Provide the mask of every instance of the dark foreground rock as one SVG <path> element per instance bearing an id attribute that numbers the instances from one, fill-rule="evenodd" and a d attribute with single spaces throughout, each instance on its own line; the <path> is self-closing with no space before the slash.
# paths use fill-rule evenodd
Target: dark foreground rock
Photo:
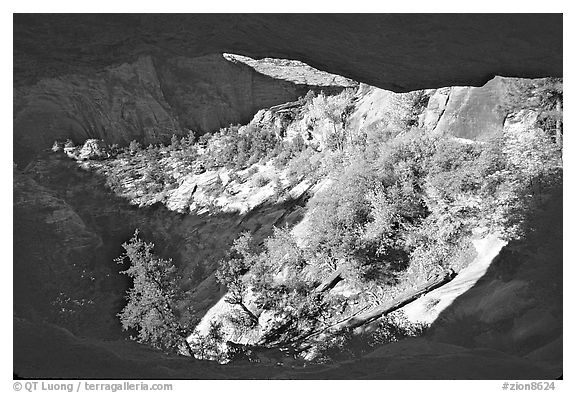
<path id="1" fill-rule="evenodd" d="M 437 343 L 421 339 L 407 340 L 382 347 L 365 358 L 326 365 L 315 365 L 304 367 L 295 367 L 271 364 L 244 363 L 221 365 L 214 362 L 196 360 L 181 356 L 169 356 L 130 341 L 100 341 L 78 338 L 66 330 L 49 324 L 31 322 L 24 319 L 14 318 L 14 373 L 21 378 L 72 378 L 129 379 L 155 379 L 519 379 L 554 379 L 559 377 L 557 371 L 540 366 L 530 361 L 492 350 L 468 349 L 453 345 Z"/>

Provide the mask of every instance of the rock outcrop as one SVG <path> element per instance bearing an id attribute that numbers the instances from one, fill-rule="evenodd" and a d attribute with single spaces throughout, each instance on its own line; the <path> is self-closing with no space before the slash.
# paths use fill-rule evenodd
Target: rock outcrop
<path id="1" fill-rule="evenodd" d="M 315 69 L 306 64 L 296 60 L 268 58 L 256 60 L 245 56 L 230 54 L 224 54 L 225 58 L 230 61 L 243 63 L 253 68 L 258 72 L 264 75 L 267 75 L 276 79 L 289 81 L 297 84 L 304 85 L 322 86 L 328 88 L 334 86 L 351 87 L 356 87 L 358 83 L 350 79 L 337 75 Z"/>
<path id="2" fill-rule="evenodd" d="M 506 78 L 496 77 L 481 87 L 453 87 L 449 90 L 447 101 L 437 122 L 431 131 L 436 134 L 445 135 L 474 140 L 485 140 L 501 133 L 507 113 L 499 107 L 504 101 L 507 90 L 506 85 Z M 435 93 L 433 103 L 438 103 L 437 111 L 441 108 L 446 93 L 442 91 Z"/>
<path id="3" fill-rule="evenodd" d="M 126 143 L 136 138 L 147 144 L 169 139 L 172 134 L 185 134 L 187 127 L 202 132 L 235 123 L 248 121 L 256 110 L 298 98 L 300 82 L 309 79 L 298 76 L 290 82 L 277 83 L 283 69 L 302 70 L 288 60 L 265 67 L 275 78 L 264 75 L 242 62 L 224 60 L 221 53 L 237 53 L 258 58 L 273 57 L 303 61 L 316 68 L 393 91 L 403 91 L 459 85 L 482 85 L 495 75 L 527 77 L 562 76 L 562 15 L 280 15 L 29 15 L 14 16 L 14 145 L 16 161 L 23 163 L 40 150 L 49 147 L 55 139 L 73 138 L 78 143 L 90 138 L 104 139 L 107 143 Z M 476 123 L 463 127 L 462 136 L 473 133 Z M 452 95 L 459 100 L 466 99 L 466 91 L 455 91 Z M 335 76 L 331 82 L 321 78 L 317 83 L 341 84 L 341 80 Z"/>
<path id="4" fill-rule="evenodd" d="M 376 134 L 405 128 L 407 123 L 422 128 L 429 134 L 447 136 L 472 141 L 484 141 L 502 134 L 505 127 L 515 127 L 524 130 L 535 126 L 536 119 L 535 115 L 521 114 L 521 118 L 508 118 L 503 105 L 509 93 L 509 85 L 514 78 L 495 77 L 480 87 L 466 86 L 448 87 L 404 93 L 398 93 L 362 84 L 353 93 L 353 110 L 346 120 L 346 130 L 353 137 L 361 130 Z M 286 104 L 280 107 L 262 109 L 255 115 L 250 124 L 259 127 L 281 130 L 291 137 L 301 135 L 307 143 L 313 143 L 323 148 L 328 135 L 334 132 L 333 124 L 325 119 L 319 121 L 310 113 L 303 110 L 303 101 Z"/>
<path id="5" fill-rule="evenodd" d="M 419 126 L 429 132 L 435 129 L 446 108 L 451 89 L 449 86 L 444 88 L 436 89 L 430 96 L 425 110 L 419 119 Z"/>
<path id="6" fill-rule="evenodd" d="M 67 151 L 65 151 L 68 156 L 75 159 L 83 161 L 84 160 L 97 160 L 102 159 L 109 158 L 111 154 L 109 146 L 102 140 L 96 139 L 87 139 L 82 146 L 74 150 L 70 149 Z"/>

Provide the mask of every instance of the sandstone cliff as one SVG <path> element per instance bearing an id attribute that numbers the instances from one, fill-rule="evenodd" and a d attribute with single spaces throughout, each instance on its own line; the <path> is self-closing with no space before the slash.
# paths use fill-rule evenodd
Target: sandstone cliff
<path id="1" fill-rule="evenodd" d="M 17 163 L 25 162 L 36 153 L 51 146 L 54 140 L 72 139 L 75 143 L 81 143 L 90 138 L 102 139 L 108 143 L 124 145 L 135 139 L 146 145 L 150 143 L 168 142 L 173 134 L 186 135 L 192 129 L 197 135 L 214 131 L 231 124 L 247 123 L 258 110 L 297 99 L 311 90 L 322 90 L 328 93 L 338 92 L 350 82 L 305 76 L 296 82 L 268 76 L 241 62 L 228 60 L 221 55 L 211 55 L 203 57 L 189 58 L 180 56 L 168 57 L 141 56 L 134 62 L 109 67 L 99 72 L 67 75 L 55 78 L 43 79 L 31 86 L 14 88 L 14 153 Z M 315 75 L 308 68 L 305 75 Z"/>

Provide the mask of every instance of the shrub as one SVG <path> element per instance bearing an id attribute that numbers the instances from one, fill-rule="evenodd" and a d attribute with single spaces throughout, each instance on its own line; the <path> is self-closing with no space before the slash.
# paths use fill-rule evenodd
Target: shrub
<path id="1" fill-rule="evenodd" d="M 54 152 L 58 152 L 63 150 L 64 144 L 60 142 L 56 141 L 55 141 L 52 146 L 51 150 Z"/>
<path id="2" fill-rule="evenodd" d="M 273 182 L 273 189 L 274 195 L 273 193 L 272 199 L 276 201 L 277 202 L 283 202 L 285 198 L 287 198 L 289 195 L 288 191 L 286 190 L 279 179 L 275 179 Z"/>
<path id="3" fill-rule="evenodd" d="M 221 322 L 212 321 L 210 324 L 207 335 L 203 336 L 195 332 L 191 336 L 191 340 L 190 347 L 195 357 L 199 359 L 212 360 L 222 363 L 226 363 L 228 360 L 228 354 L 226 351 L 224 344 L 224 334 Z"/>
<path id="4" fill-rule="evenodd" d="M 132 140 L 129 145 L 128 148 L 129 152 L 132 154 L 134 154 L 141 150 L 141 146 L 139 142 L 135 140 Z"/>
<path id="5" fill-rule="evenodd" d="M 280 169 L 286 166 L 292 157 L 292 153 L 288 150 L 281 150 L 279 154 L 276 157 L 274 161 L 274 166 L 279 169 Z"/>
<path id="6" fill-rule="evenodd" d="M 64 144 L 64 148 L 72 148 L 76 146 L 74 142 L 70 139 L 67 139 Z"/>
<path id="7" fill-rule="evenodd" d="M 247 176 L 245 177 L 251 177 L 257 173 L 259 172 L 259 171 L 258 167 L 254 166 L 252 167 L 246 171 L 245 175 Z"/>
<path id="8" fill-rule="evenodd" d="M 333 336 L 323 343 L 319 343 L 317 350 L 317 358 L 314 360 L 319 363 L 324 363 L 336 360 L 343 360 L 360 357 L 380 346 L 410 337 L 418 337 L 423 335 L 428 328 L 428 324 L 418 323 L 413 323 L 407 320 L 404 314 L 400 312 L 394 312 L 381 318 L 368 329 L 359 334 L 355 334 L 350 331 L 345 331 Z"/>
<path id="9" fill-rule="evenodd" d="M 181 143 L 179 138 L 174 134 L 171 136 L 170 146 L 172 150 L 176 150 L 180 148 L 181 147 Z"/>
<path id="10" fill-rule="evenodd" d="M 232 171 L 229 176 L 230 182 L 236 181 L 238 184 L 241 184 L 245 182 L 245 179 L 238 174 L 238 172 Z"/>
<path id="11" fill-rule="evenodd" d="M 253 181 L 256 187 L 263 187 L 269 183 L 271 179 L 266 176 L 261 174 L 258 174 L 254 176 Z"/>

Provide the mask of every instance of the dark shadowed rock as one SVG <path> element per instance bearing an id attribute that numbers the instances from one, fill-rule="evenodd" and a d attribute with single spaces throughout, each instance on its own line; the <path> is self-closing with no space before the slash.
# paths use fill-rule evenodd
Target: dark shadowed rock
<path id="1" fill-rule="evenodd" d="M 243 63 L 221 55 L 211 55 L 202 57 L 190 58 L 186 57 L 160 58 L 155 60 L 156 67 L 164 96 L 178 119 L 180 126 L 201 133 L 213 131 L 231 124 L 246 124 L 258 110 L 291 101 L 305 95 L 310 89 L 315 90 L 339 91 L 346 85 L 344 82 L 315 78 L 316 70 L 307 70 L 308 78 L 301 79 L 291 78 L 293 72 L 288 66 L 284 74 L 267 75 L 252 67 Z"/>
<path id="2" fill-rule="evenodd" d="M 124 64 L 95 73 L 80 75 L 69 75 L 57 78 L 43 80 L 33 86 L 14 90 L 14 134 L 15 154 L 17 158 L 27 157 L 48 146 L 55 140 L 70 138 L 77 142 L 82 142 L 90 138 L 102 139 L 111 144 L 116 143 L 126 144 L 135 139 L 153 143 L 163 137 L 168 139 L 179 127 L 178 123 L 163 95 L 151 57 L 143 57 L 130 64 Z"/>
<path id="3" fill-rule="evenodd" d="M 531 218 L 536 223 L 534 232 L 524 240 L 512 241 L 502 249 L 481 278 L 475 285 L 459 297 L 441 313 L 429 332 L 428 337 L 436 341 L 474 348 L 490 348 L 519 356 L 524 356 L 557 368 L 560 374 L 562 367 L 562 347 L 561 343 L 563 331 L 562 270 L 562 194 L 551 197 L 546 206 Z"/>
<path id="4" fill-rule="evenodd" d="M 90 255 L 97 252 L 102 243 L 100 236 L 93 232 L 71 206 L 54 192 L 39 184 L 30 177 L 14 170 L 14 214 L 15 218 L 13 230 L 14 240 L 14 315 L 25 315 L 37 312 L 47 314 L 51 307 L 50 303 L 59 292 L 67 293 L 71 286 L 78 285 L 81 263 L 87 263 Z"/>
<path id="5" fill-rule="evenodd" d="M 258 110 L 297 99 L 307 93 L 309 89 L 336 93 L 344 88 L 339 83 L 311 78 L 309 83 L 332 83 L 331 85 L 315 86 L 271 77 L 260 73 L 244 63 L 226 60 L 221 54 L 195 58 L 179 57 L 153 58 L 149 56 L 141 56 L 135 61 L 80 75 L 70 75 L 42 80 L 32 86 L 15 89 L 14 114 L 15 156 L 21 160 L 51 145 L 53 141 L 69 138 L 79 142 L 89 139 L 102 139 L 107 143 L 124 145 L 135 139 L 145 144 L 169 141 L 172 135 L 186 135 L 190 129 L 199 134 L 216 131 L 231 124 L 247 123 Z"/>
<path id="6" fill-rule="evenodd" d="M 66 378 L 139 379 L 143 377 L 154 379 L 552 379 L 558 377 L 555 371 L 533 364 L 529 361 L 492 350 L 472 350 L 456 346 L 432 342 L 423 339 L 407 340 L 382 347 L 368 357 L 327 365 L 320 365 L 298 368 L 273 364 L 243 363 L 220 365 L 215 362 L 201 361 L 182 356 L 166 355 L 134 342 L 120 341 L 100 341 L 78 338 L 66 330 L 46 323 L 33 323 L 26 319 L 14 318 L 14 346 L 19 349 L 14 354 L 14 373 L 23 378 Z"/>
<path id="7" fill-rule="evenodd" d="M 269 57 L 300 60 L 318 69 L 389 90 L 402 91 L 460 85 L 482 85 L 495 75 L 527 77 L 562 76 L 562 14 L 219 14 L 190 14 L 56 15 L 15 14 L 14 19 L 14 80 L 17 85 L 30 84 L 43 78 L 76 73 L 93 72 L 114 64 L 131 63 L 144 54 L 156 55 L 160 58 L 179 56 L 194 57 L 218 53 L 233 53 L 258 58 Z"/>

